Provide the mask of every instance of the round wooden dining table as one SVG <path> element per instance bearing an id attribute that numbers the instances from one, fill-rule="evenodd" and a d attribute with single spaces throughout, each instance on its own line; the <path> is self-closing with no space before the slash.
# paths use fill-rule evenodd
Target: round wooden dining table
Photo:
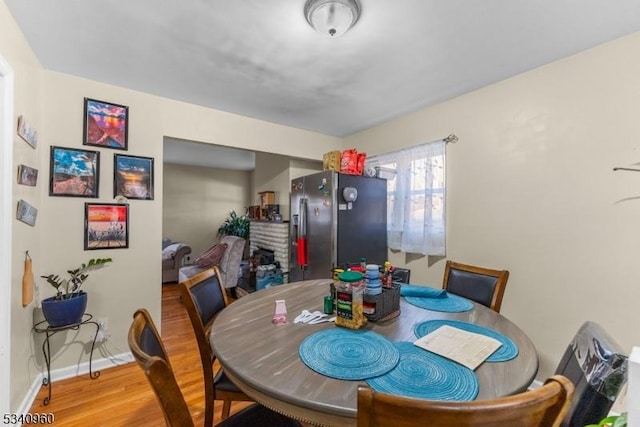
<path id="1" fill-rule="evenodd" d="M 278 412 L 311 424 L 323 426 L 355 426 L 357 413 L 357 387 L 365 382 L 334 379 L 317 373 L 305 365 L 299 356 L 298 350 L 301 343 L 310 334 L 337 326 L 332 323 L 306 324 L 292 322 L 305 309 L 311 311 L 323 311 L 323 297 L 330 294 L 331 279 L 302 281 L 276 286 L 249 294 L 228 305 L 217 317 L 210 333 L 211 346 L 226 374 L 239 388 L 256 401 Z M 479 386 L 478 399 L 493 398 L 523 392 L 533 382 L 538 369 L 538 357 L 535 347 L 523 331 L 505 317 L 475 302 L 472 310 L 458 313 L 432 311 L 413 306 L 400 297 L 400 316 L 390 320 L 366 323 L 362 329 L 374 331 L 393 341 L 415 341 L 414 326 L 426 320 L 444 319 L 470 322 L 496 331 L 510 338 L 518 348 L 518 355 L 513 360 L 497 363 L 483 363 L 475 371 Z M 279 326 L 272 323 L 276 300 L 285 300 L 288 322 Z"/>

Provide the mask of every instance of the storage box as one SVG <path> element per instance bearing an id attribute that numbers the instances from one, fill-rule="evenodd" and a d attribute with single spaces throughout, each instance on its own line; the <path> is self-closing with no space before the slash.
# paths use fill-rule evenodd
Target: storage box
<path id="1" fill-rule="evenodd" d="M 377 295 L 372 295 L 364 294 L 363 299 L 365 311 L 365 315 L 369 321 L 377 321 L 390 319 L 396 317 L 400 314 L 400 284 L 395 283 L 389 288 L 382 288 L 382 293 Z"/>
<path id="2" fill-rule="evenodd" d="M 400 313 L 400 284 L 396 283 L 390 288 L 382 288 L 382 293 L 378 295 L 373 295 L 363 294 L 363 304 L 364 316 L 370 321 L 383 321 L 397 317 Z M 336 297 L 336 289 L 333 282 L 329 284 L 331 294 L 335 307 Z"/>
<path id="3" fill-rule="evenodd" d="M 256 290 L 260 290 L 283 284 L 283 274 L 275 274 L 273 275 L 268 275 L 264 277 L 256 279 Z"/>
<path id="4" fill-rule="evenodd" d="M 271 191 L 262 191 L 264 192 L 259 192 L 261 203 L 260 201 L 260 205 L 262 208 L 266 208 L 268 204 L 269 205 L 274 205 L 275 203 L 275 192 Z"/>
<path id="5" fill-rule="evenodd" d="M 332 151 L 328 152 L 323 155 L 323 170 L 327 170 L 340 171 L 341 159 L 341 151 L 335 150 L 337 151 Z"/>

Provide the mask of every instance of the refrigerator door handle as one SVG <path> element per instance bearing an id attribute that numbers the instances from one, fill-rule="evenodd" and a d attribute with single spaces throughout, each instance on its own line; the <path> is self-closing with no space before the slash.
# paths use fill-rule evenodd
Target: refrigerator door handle
<path id="1" fill-rule="evenodd" d="M 303 267 L 307 265 L 307 249 L 306 245 L 307 243 L 306 239 L 307 227 L 307 202 L 306 198 L 301 198 L 299 204 L 298 230 L 297 243 L 297 259 L 299 267 Z"/>
<path id="2" fill-rule="evenodd" d="M 307 219 L 307 198 L 301 198 L 299 204 L 299 226 L 298 224 L 299 229 L 298 234 L 299 232 L 299 237 L 306 237 Z"/>
<path id="3" fill-rule="evenodd" d="M 293 214 L 291 217 L 292 227 L 292 231 L 293 235 L 291 241 L 294 246 L 297 245 L 299 222 L 298 218 L 299 218 L 298 214 Z"/>

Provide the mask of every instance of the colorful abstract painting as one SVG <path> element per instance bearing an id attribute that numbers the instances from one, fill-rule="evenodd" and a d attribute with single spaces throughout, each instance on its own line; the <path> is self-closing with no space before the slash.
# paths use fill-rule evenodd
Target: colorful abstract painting
<path id="1" fill-rule="evenodd" d="M 99 176 L 99 152 L 86 150 L 52 146 L 50 156 L 50 183 L 49 196 L 83 197 L 98 198 Z"/>
<path id="2" fill-rule="evenodd" d="M 105 147 L 124 150 L 128 150 L 128 107 L 126 106 L 85 98 L 84 101 L 84 140 L 83 145 L 88 145 Z"/>
<path id="3" fill-rule="evenodd" d="M 154 189 L 153 185 L 154 179 L 154 159 L 147 157 L 131 156 L 114 154 L 114 198 L 119 197 L 124 197 L 128 199 L 154 200 Z"/>
<path id="4" fill-rule="evenodd" d="M 129 204 L 122 204 L 85 203 L 85 227 L 84 250 L 129 248 Z"/>

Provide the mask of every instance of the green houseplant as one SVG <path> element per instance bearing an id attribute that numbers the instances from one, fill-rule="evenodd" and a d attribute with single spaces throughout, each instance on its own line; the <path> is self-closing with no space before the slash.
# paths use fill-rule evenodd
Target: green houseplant
<path id="1" fill-rule="evenodd" d="M 82 286 L 88 278 L 90 272 L 105 267 L 108 263 L 112 262 L 112 258 L 98 258 L 90 259 L 87 263 L 83 263 L 77 268 L 67 271 L 68 277 L 60 277 L 59 275 L 51 274 L 42 277 L 56 289 L 56 295 L 42 300 L 42 306 L 43 314 L 50 327 L 54 328 L 77 324 L 81 322 L 86 308 L 87 300 L 87 295 Z"/>
<path id="2" fill-rule="evenodd" d="M 249 237 L 250 221 L 248 215 L 238 215 L 233 209 L 218 230 L 218 236 L 224 236 L 228 235 L 241 237 L 247 241 Z"/>
<path id="3" fill-rule="evenodd" d="M 236 236 L 245 239 L 245 244 L 243 252 L 243 259 L 249 258 L 249 254 L 250 248 L 248 243 L 250 232 L 250 218 L 246 215 L 238 215 L 233 209 L 218 230 L 218 237 L 229 236 Z"/>
<path id="4" fill-rule="evenodd" d="M 623 412 L 619 415 L 615 415 L 609 416 L 600 421 L 600 423 L 586 426 L 584 427 L 602 427 L 606 426 L 613 427 L 627 427 L 627 412 Z"/>

